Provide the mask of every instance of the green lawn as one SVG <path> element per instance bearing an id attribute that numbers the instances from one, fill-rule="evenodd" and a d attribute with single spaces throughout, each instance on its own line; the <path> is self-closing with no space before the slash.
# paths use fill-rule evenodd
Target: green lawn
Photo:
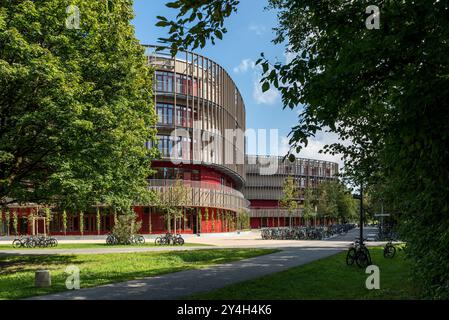
<path id="1" fill-rule="evenodd" d="M 319 300 L 324 299 L 411 299 L 417 297 L 417 293 L 413 286 L 413 282 L 409 274 L 409 264 L 402 251 L 398 252 L 394 258 L 390 260 L 383 258 L 382 248 L 370 248 L 373 263 L 379 267 L 380 273 L 380 290 L 368 290 L 365 286 L 366 279 L 369 275 L 365 273 L 365 269 L 360 269 L 356 266 L 347 266 L 345 262 L 346 252 L 342 253 L 282 272 L 256 279 L 232 285 L 210 292 L 189 297 L 189 299 L 240 299 L 244 300 L 259 299 L 315 299 Z"/>
<path id="2" fill-rule="evenodd" d="M 0 299 L 17 299 L 32 296 L 52 293 L 66 290 L 65 283 L 67 276 L 64 269 L 69 265 L 76 265 L 80 270 L 81 288 L 91 287 L 109 283 L 135 279 L 189 269 L 200 268 L 213 264 L 223 263 L 275 252 L 278 250 L 258 249 L 219 249 L 209 250 L 203 249 L 201 250 L 183 251 L 131 253 L 103 254 L 91 254 L 47 255 L 35 256 L 31 255 L 19 256 L 14 255 L 0 256 Z M 34 271 L 44 268 L 50 270 L 52 278 L 52 288 L 34 288 Z"/>
<path id="3" fill-rule="evenodd" d="M 143 247 L 155 247 L 154 240 L 150 241 L 146 240 L 146 243 L 142 245 L 116 245 L 112 246 L 105 243 L 64 243 L 60 244 L 56 247 L 51 247 L 41 248 L 37 247 L 33 248 L 13 248 L 13 246 L 9 244 L 0 244 L 0 250 L 21 250 L 40 249 L 44 250 L 49 249 L 84 249 L 107 248 L 120 248 Z M 212 245 L 193 243 L 185 243 L 184 246 L 210 246 Z M 170 246 L 165 246 L 168 247 Z"/>

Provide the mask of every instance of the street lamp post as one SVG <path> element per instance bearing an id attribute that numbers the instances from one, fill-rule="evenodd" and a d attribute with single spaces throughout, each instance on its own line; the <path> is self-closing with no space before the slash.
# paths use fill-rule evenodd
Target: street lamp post
<path id="1" fill-rule="evenodd" d="M 364 214 L 363 207 L 363 186 L 361 183 L 360 188 L 360 244 L 363 245 L 363 218 Z"/>

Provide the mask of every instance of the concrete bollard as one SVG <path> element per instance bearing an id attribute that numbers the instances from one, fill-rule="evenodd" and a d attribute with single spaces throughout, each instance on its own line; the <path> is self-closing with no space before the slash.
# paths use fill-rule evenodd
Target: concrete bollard
<path id="1" fill-rule="evenodd" d="M 35 286 L 38 287 L 47 287 L 51 286 L 51 276 L 49 270 L 37 270 L 35 273 Z"/>

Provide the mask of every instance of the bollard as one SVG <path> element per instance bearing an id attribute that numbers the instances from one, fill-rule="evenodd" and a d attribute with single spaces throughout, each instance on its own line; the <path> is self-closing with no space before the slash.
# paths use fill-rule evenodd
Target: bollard
<path id="1" fill-rule="evenodd" d="M 51 276 L 49 270 L 37 270 L 35 273 L 35 286 L 38 287 L 47 287 L 51 286 Z"/>

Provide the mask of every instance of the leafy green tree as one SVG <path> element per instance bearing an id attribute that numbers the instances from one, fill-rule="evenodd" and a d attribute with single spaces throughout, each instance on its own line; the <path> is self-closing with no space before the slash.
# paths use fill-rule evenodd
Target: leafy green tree
<path id="1" fill-rule="evenodd" d="M 79 8 L 80 18 L 79 29 L 67 28 L 66 22 L 75 11 L 66 13 L 67 6 L 74 4 L 68 0 L 48 0 L 20 1 L 0 0 L 0 204 L 5 205 L 12 202 L 33 202 L 46 205 L 53 204 L 78 212 L 98 203 L 103 203 L 116 207 L 121 211 L 128 211 L 133 203 L 149 196 L 146 190 L 146 179 L 150 172 L 150 165 L 154 152 L 145 147 L 146 142 L 154 139 L 156 118 L 152 96 L 152 70 L 147 67 L 143 49 L 135 36 L 133 27 L 130 22 L 133 18 L 132 0 L 117 0 L 106 10 L 106 1 L 77 0 L 73 3 Z"/>
<path id="2" fill-rule="evenodd" d="M 317 206 L 318 202 L 318 198 L 316 192 L 313 188 L 306 188 L 304 192 L 304 197 L 303 210 L 302 214 L 307 226 L 310 226 L 310 220 L 315 217 L 316 213 L 315 209 Z"/>
<path id="3" fill-rule="evenodd" d="M 338 217 L 338 208 L 337 204 L 338 192 L 338 184 L 331 182 L 326 181 L 321 183 L 318 187 L 318 212 L 321 217 L 329 219 Z"/>
<path id="4" fill-rule="evenodd" d="M 164 220 L 166 221 L 167 227 L 168 232 L 171 232 L 171 222 L 174 221 L 174 231 L 176 232 L 176 220 L 183 217 L 184 209 L 189 205 L 190 201 L 191 188 L 185 185 L 182 179 L 176 179 L 172 186 L 169 187 L 164 191 L 159 194 L 158 200 L 157 204 L 159 208 L 163 213 Z"/>
<path id="5" fill-rule="evenodd" d="M 292 226 L 292 218 L 293 214 L 297 212 L 298 208 L 299 189 L 296 181 L 292 176 L 288 176 L 284 181 L 283 186 L 283 196 L 279 202 L 281 208 L 285 208 L 287 210 L 289 217 L 289 225 Z"/>
<path id="6" fill-rule="evenodd" d="M 112 233 L 116 236 L 118 244 L 131 244 L 131 237 L 137 234 L 140 229 L 142 225 L 142 221 L 136 221 L 138 216 L 134 213 L 135 214 L 121 214 L 117 216 L 117 221 L 113 228 Z"/>
<path id="7" fill-rule="evenodd" d="M 414 274 L 425 296 L 433 298 L 449 298 L 449 269 L 447 251 L 449 235 L 449 152 L 449 110 L 446 103 L 449 98 L 449 60 L 447 54 L 449 47 L 449 9 L 446 1 L 379 1 L 380 29 L 368 29 L 365 23 L 369 15 L 365 11 L 372 1 L 315 0 L 268 0 L 268 7 L 277 11 L 278 19 L 274 43 L 284 43 L 294 58 L 286 64 L 279 62 L 272 64 L 263 56 L 259 62 L 263 69 L 262 89 L 267 90 L 272 86 L 280 90 L 285 108 L 302 107 L 298 125 L 293 128 L 290 141 L 293 150 L 299 151 L 318 130 L 325 129 L 338 134 L 341 140 L 350 140 L 352 144 L 336 143 L 325 147 L 324 152 L 343 153 L 346 162 L 345 170 L 351 180 L 366 187 L 379 183 L 387 186 L 382 198 L 393 204 L 399 215 L 401 236 L 408 242 L 408 253 L 414 260 Z M 191 44 L 193 36 L 202 48 L 215 30 L 224 26 L 215 20 L 218 16 L 198 16 L 193 16 L 187 31 L 182 32 L 175 25 L 170 31 L 171 37 L 166 41 L 174 49 Z M 178 0 L 170 5 L 185 16 L 202 10 L 209 1 Z M 238 3 L 231 3 L 231 12 L 236 11 Z M 216 6 L 230 2 L 214 0 Z"/>

